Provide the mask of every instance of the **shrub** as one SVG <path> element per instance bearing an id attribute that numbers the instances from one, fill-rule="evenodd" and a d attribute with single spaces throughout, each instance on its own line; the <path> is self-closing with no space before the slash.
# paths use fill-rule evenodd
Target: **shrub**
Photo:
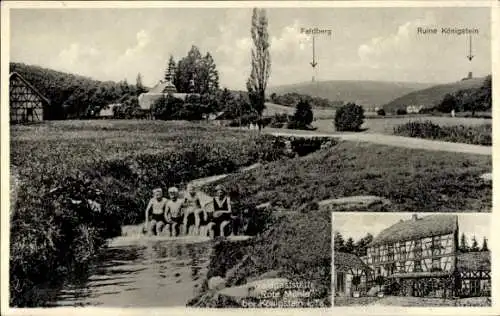
<path id="1" fill-rule="evenodd" d="M 377 115 L 381 116 L 385 116 L 386 114 L 385 110 L 384 109 L 380 109 L 377 111 Z"/>
<path id="2" fill-rule="evenodd" d="M 404 115 L 408 114 L 406 109 L 397 109 L 396 114 L 399 115 Z"/>
<path id="3" fill-rule="evenodd" d="M 308 101 L 299 101 L 296 107 L 296 110 L 292 119 L 293 124 L 291 126 L 289 123 L 289 128 L 293 127 L 299 129 L 304 129 L 309 125 L 310 125 L 313 120 L 313 114 L 312 109 Z"/>
<path id="4" fill-rule="evenodd" d="M 337 131 L 359 131 L 364 121 L 364 110 L 362 106 L 357 105 L 353 103 L 348 103 L 337 110 L 335 114 L 334 124 Z"/>

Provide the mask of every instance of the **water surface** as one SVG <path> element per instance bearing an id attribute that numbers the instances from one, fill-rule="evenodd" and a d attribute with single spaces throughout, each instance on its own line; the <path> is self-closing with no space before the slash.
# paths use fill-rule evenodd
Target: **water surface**
<path id="1" fill-rule="evenodd" d="M 90 278 L 77 282 L 68 282 L 58 294 L 53 304 L 57 306 L 91 306 L 114 307 L 165 307 L 186 306 L 186 303 L 200 292 L 201 284 L 205 280 L 212 249 L 212 242 L 202 242 L 192 243 L 176 240 L 150 240 L 143 242 L 111 244 L 108 248 L 104 249 L 96 263 L 92 268 Z"/>

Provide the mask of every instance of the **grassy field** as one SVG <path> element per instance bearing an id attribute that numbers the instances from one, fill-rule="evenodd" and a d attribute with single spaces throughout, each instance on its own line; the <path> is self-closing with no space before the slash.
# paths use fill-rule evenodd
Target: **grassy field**
<path id="1" fill-rule="evenodd" d="M 456 118 L 424 115 L 414 115 L 416 116 L 392 117 L 370 117 L 365 119 L 365 122 L 362 127 L 366 133 L 372 133 L 393 134 L 394 128 L 400 125 L 405 124 L 411 121 L 424 121 L 429 120 L 436 124 L 444 126 L 460 125 L 473 126 L 492 123 L 491 119 L 476 118 L 454 117 Z M 318 132 L 336 132 L 333 124 L 333 120 L 326 120 L 318 119 L 311 124 L 316 127 Z"/>
<path id="2" fill-rule="evenodd" d="M 290 210 L 297 209 L 306 203 L 332 198 L 357 195 L 374 195 L 388 198 L 392 204 L 385 210 L 401 212 L 444 212 L 467 211 L 490 211 L 492 206 L 492 189 L 490 184 L 483 183 L 479 178 L 483 173 L 491 172 L 492 164 L 491 157 L 465 154 L 411 149 L 363 143 L 342 142 L 332 148 L 303 157 L 269 164 L 241 175 L 236 175 L 222 180 L 228 188 L 233 188 L 235 195 L 254 203 L 272 202 L 275 206 Z"/>

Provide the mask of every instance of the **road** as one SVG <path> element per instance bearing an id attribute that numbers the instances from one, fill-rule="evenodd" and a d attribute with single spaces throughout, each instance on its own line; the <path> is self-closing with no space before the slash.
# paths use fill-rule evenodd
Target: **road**
<path id="1" fill-rule="evenodd" d="M 372 133 L 324 133 L 313 131 L 304 131 L 280 129 L 266 128 L 262 132 L 277 136 L 313 137 L 331 137 L 346 141 L 361 142 L 366 142 L 383 145 L 410 148 L 417 149 L 463 153 L 482 155 L 492 155 L 492 146 L 487 146 L 475 145 L 459 143 L 455 143 L 440 141 L 424 139 Z"/>

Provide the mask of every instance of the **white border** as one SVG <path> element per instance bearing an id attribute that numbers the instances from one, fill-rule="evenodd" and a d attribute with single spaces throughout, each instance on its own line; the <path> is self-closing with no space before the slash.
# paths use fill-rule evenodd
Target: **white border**
<path id="1" fill-rule="evenodd" d="M 257 313 L 263 315 L 329 315 L 333 313 L 345 315 L 395 315 L 399 314 L 416 315 L 500 315 L 499 299 L 500 287 L 500 279 L 496 270 L 499 265 L 500 233 L 492 232 L 490 244 L 492 251 L 492 307 L 486 308 L 451 307 L 435 308 L 413 308 L 385 307 L 368 309 L 357 307 L 336 307 L 321 309 L 216 309 L 166 308 L 129 309 L 111 308 L 42 308 L 28 309 L 8 308 L 8 258 L 9 248 L 8 244 L 9 230 L 9 153 L 8 100 L 8 83 L 9 60 L 9 10 L 20 8 L 56 8 L 60 9 L 71 8 L 149 8 L 172 7 L 197 8 L 224 7 L 229 8 L 252 7 L 256 6 L 269 8 L 302 7 L 312 8 L 317 7 L 341 8 L 356 7 L 492 7 L 492 48 L 493 100 L 493 130 L 494 144 L 498 133 L 497 128 L 499 112 L 500 87 L 496 75 L 500 60 L 498 33 L 500 26 L 499 2 L 495 1 L 399 1 L 339 1 L 335 2 L 315 1 L 289 1 L 237 2 L 233 1 L 205 2 L 153 2 L 149 1 L 133 2 L 120 1 L 106 2 L 102 1 L 90 2 L 77 1 L 65 2 L 26 2 L 10 1 L 1 3 L 1 75 L 0 142 L 1 160 L 0 164 L 1 186 L 0 198 L 1 208 L 1 275 L 1 315 L 61 315 L 65 316 L 90 314 L 113 315 L 164 315 L 167 311 L 169 315 L 199 315 L 242 314 L 252 315 Z M 500 217 L 496 211 L 500 196 L 497 192 L 497 186 L 493 184 L 493 202 L 492 227 L 500 227 Z M 493 175 L 495 184 L 500 177 L 495 166 L 498 154 L 494 145 L 493 155 Z"/>

